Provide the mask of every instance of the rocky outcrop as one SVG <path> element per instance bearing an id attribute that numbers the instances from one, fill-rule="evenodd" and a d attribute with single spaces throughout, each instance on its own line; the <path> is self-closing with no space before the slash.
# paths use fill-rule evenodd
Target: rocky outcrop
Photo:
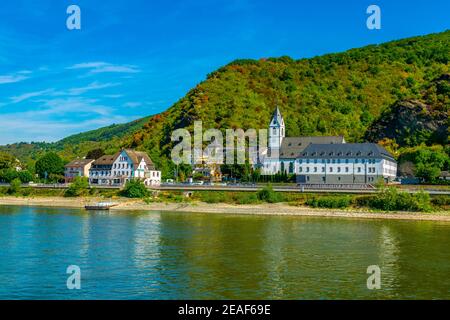
<path id="1" fill-rule="evenodd" d="M 401 146 L 411 146 L 418 145 L 422 143 L 431 144 L 435 143 L 446 144 L 448 137 L 448 111 L 435 109 L 429 105 L 417 100 L 405 100 L 397 102 L 382 114 L 380 118 L 373 123 L 366 132 L 366 139 L 373 142 L 377 142 L 385 138 L 393 139 Z"/>

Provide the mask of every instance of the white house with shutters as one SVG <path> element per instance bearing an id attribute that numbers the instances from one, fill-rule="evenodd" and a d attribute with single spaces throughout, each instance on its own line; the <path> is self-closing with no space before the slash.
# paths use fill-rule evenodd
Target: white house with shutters
<path id="1" fill-rule="evenodd" d="M 145 185 L 150 186 L 156 186 L 161 184 L 161 171 L 157 170 L 149 156 L 144 152 L 137 151 L 130 149 L 124 149 L 113 155 L 105 155 L 94 161 L 89 171 L 89 180 L 91 185 L 119 186 L 123 185 L 128 181 L 134 179 L 138 179 L 144 182 Z"/>

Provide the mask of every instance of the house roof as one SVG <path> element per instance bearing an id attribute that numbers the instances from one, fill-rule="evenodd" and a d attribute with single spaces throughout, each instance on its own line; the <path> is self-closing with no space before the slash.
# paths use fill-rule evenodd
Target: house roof
<path id="1" fill-rule="evenodd" d="M 302 151 L 299 158 L 318 158 L 322 159 L 339 158 L 366 158 L 374 159 L 383 158 L 395 162 L 394 157 L 385 149 L 379 145 L 374 143 L 345 143 L 343 144 L 311 144 Z"/>
<path id="2" fill-rule="evenodd" d="M 117 158 L 116 155 L 105 155 L 94 161 L 93 165 L 112 165 L 116 158 Z"/>
<path id="3" fill-rule="evenodd" d="M 133 162 L 133 163 L 137 167 L 142 160 L 143 158 L 146 163 L 148 168 L 150 169 L 154 169 L 155 167 L 151 159 L 146 152 L 131 150 L 133 149 L 125 149 L 125 151 Z"/>
<path id="4" fill-rule="evenodd" d="M 305 137 L 287 137 L 283 139 L 280 151 L 279 157 L 286 159 L 293 159 L 297 158 L 300 154 L 308 145 L 313 144 L 342 144 L 346 142 L 343 136 L 307 136 Z"/>
<path id="5" fill-rule="evenodd" d="M 95 161 L 94 159 L 75 159 L 64 166 L 69 168 L 72 167 L 83 167 Z"/>
<path id="6" fill-rule="evenodd" d="M 124 150 L 128 156 L 133 163 L 136 168 L 144 158 L 148 168 L 151 169 L 155 169 L 154 163 L 153 163 L 151 159 L 146 152 L 138 151 L 136 151 L 132 149 L 125 149 L 117 152 L 113 155 L 105 155 L 101 157 L 94 162 L 94 165 L 112 165 Z"/>

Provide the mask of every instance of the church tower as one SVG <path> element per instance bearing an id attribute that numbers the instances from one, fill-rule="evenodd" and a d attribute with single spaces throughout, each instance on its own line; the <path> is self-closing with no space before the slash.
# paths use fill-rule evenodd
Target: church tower
<path id="1" fill-rule="evenodd" d="M 275 150 L 278 154 L 279 149 L 281 148 L 281 144 L 285 136 L 285 125 L 284 120 L 282 116 L 278 107 L 277 106 L 273 114 L 271 121 L 269 125 L 269 143 L 268 141 L 269 152 L 272 154 Z"/>

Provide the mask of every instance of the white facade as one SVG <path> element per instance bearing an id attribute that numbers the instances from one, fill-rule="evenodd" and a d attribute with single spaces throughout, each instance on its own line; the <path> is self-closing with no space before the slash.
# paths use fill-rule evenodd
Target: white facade
<path id="1" fill-rule="evenodd" d="M 282 116 L 278 107 L 276 107 L 276 109 L 271 120 L 269 127 L 269 132 L 268 136 L 269 136 L 268 146 L 271 153 L 276 152 L 281 148 L 282 141 L 285 136 L 285 125 L 284 120 Z"/>
<path id="2" fill-rule="evenodd" d="M 90 183 L 94 185 L 109 185 L 116 186 L 125 184 L 128 181 L 134 179 L 139 179 L 143 181 L 146 186 L 156 186 L 161 184 L 161 171 L 155 170 L 147 155 L 141 152 L 136 152 L 132 150 L 123 150 L 109 159 L 106 156 L 99 159 L 95 162 L 89 173 Z"/>

